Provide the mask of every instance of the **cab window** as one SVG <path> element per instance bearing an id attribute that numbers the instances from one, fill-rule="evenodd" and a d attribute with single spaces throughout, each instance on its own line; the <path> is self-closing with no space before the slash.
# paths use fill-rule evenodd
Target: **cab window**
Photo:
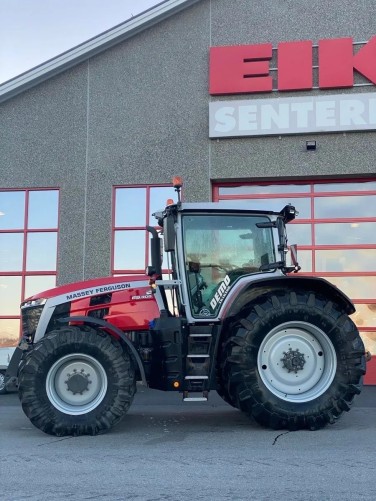
<path id="1" fill-rule="evenodd" d="M 232 285 L 238 278 L 244 275 L 258 272 L 261 266 L 275 261 L 271 228 L 258 228 L 256 223 L 264 223 L 270 221 L 266 216 L 234 215 L 184 215 L 183 220 L 183 237 L 185 257 L 185 270 L 191 307 L 193 315 L 199 317 L 215 316 Z"/>

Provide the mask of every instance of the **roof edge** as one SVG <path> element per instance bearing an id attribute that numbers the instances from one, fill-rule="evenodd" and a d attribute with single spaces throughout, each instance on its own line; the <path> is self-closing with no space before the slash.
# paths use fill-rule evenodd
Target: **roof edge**
<path id="1" fill-rule="evenodd" d="M 179 12 L 187 8 L 201 0 L 166 0 L 147 10 L 71 49 L 7 81 L 0 85 L 0 103 L 4 102 L 21 93 L 69 69 L 114 46 Z"/>

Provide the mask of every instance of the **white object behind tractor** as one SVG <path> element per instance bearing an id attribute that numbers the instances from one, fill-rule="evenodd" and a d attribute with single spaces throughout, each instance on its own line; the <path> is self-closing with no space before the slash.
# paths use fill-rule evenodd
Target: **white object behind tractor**
<path id="1" fill-rule="evenodd" d="M 0 348 L 0 395 L 6 393 L 5 384 L 5 372 L 9 364 L 11 358 L 16 348 L 12 347 L 6 347 L 4 348 Z"/>

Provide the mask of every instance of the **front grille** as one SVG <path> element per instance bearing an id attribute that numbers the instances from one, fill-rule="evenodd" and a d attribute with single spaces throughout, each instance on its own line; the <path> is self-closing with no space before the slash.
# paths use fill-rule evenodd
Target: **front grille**
<path id="1" fill-rule="evenodd" d="M 46 332 L 50 332 L 51 331 L 59 328 L 63 326 L 62 325 L 58 320 L 67 317 L 69 317 L 71 304 L 72 303 L 68 302 L 56 306 L 53 314 L 48 324 Z"/>
<path id="2" fill-rule="evenodd" d="M 90 306 L 94 306 L 103 304 L 107 304 L 111 302 L 112 296 L 111 292 L 107 294 L 104 294 L 96 296 L 91 297 L 90 300 Z"/>
<path id="3" fill-rule="evenodd" d="M 32 343 L 34 338 L 38 323 L 43 310 L 43 305 L 39 306 L 21 309 L 22 323 L 22 336 L 28 343 Z"/>
<path id="4" fill-rule="evenodd" d="M 99 319 L 103 319 L 109 312 L 109 308 L 100 308 L 102 309 L 91 310 L 88 312 L 88 316 L 91 317 Z"/>

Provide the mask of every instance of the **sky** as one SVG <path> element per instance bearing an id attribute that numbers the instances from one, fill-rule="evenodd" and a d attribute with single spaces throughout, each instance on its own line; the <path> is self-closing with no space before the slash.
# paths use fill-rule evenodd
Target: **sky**
<path id="1" fill-rule="evenodd" d="M 117 25 L 161 2 L 163 0 L 0 0 L 0 84 L 8 80 Z"/>

